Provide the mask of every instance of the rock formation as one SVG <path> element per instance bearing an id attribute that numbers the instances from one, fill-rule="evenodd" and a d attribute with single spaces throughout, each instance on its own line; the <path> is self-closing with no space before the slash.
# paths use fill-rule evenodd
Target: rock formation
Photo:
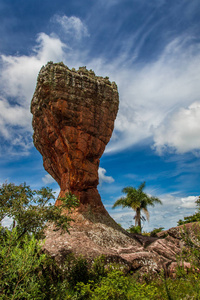
<path id="1" fill-rule="evenodd" d="M 49 62 L 39 73 L 36 89 L 32 101 L 31 110 L 33 114 L 34 144 L 43 156 L 44 167 L 58 183 L 61 189 L 59 196 L 63 197 L 68 190 L 74 193 L 80 200 L 81 205 L 73 214 L 74 221 L 70 230 L 70 234 L 66 233 L 62 235 L 58 232 L 53 231 L 53 225 L 49 226 L 46 232 L 45 250 L 60 261 L 71 251 L 76 255 L 83 255 L 90 260 L 104 253 L 109 261 L 121 262 L 131 270 L 139 270 L 142 275 L 147 272 L 156 273 L 163 268 L 170 272 L 175 268 L 176 260 L 176 255 L 180 253 L 183 244 L 181 240 L 179 229 L 170 230 L 159 237 L 153 238 L 129 234 L 118 225 L 109 215 L 102 204 L 100 196 L 97 190 L 99 160 L 111 136 L 119 104 L 117 88 L 116 83 L 110 83 L 109 79 L 96 76 L 93 71 L 88 71 L 85 67 L 70 70 L 62 63 L 54 64 Z M 58 199 L 56 205 L 61 204 Z"/>
<path id="2" fill-rule="evenodd" d="M 77 71 L 74 69 L 71 70 L 62 63 L 54 64 L 50 62 L 46 66 L 42 68 L 38 76 L 37 85 L 32 101 L 31 107 L 31 111 L 33 115 L 33 125 L 34 133 L 33 137 L 35 146 L 43 156 L 44 169 L 57 181 L 61 189 L 59 197 L 64 197 L 66 192 L 70 191 L 78 197 L 80 201 L 82 209 L 89 204 L 95 211 L 99 210 L 105 213 L 97 188 L 98 182 L 98 174 L 99 160 L 103 153 L 107 144 L 111 137 L 114 126 L 114 121 L 118 112 L 119 98 L 116 84 L 110 82 L 108 77 L 105 78 L 96 76 L 92 70 L 88 71 L 86 67 L 82 67 Z"/>
<path id="3" fill-rule="evenodd" d="M 199 245 L 199 240 L 195 238 L 199 233 L 199 223 L 192 223 L 175 227 L 165 231 L 158 233 L 156 237 L 152 237 L 135 234 L 129 234 L 129 237 L 122 232 L 99 222 L 95 223 L 89 222 L 80 224 L 75 223 L 70 230 L 70 234 L 66 233 L 61 235 L 54 231 L 49 227 L 46 234 L 45 250 L 60 263 L 64 261 L 67 254 L 72 253 L 76 256 L 82 255 L 92 262 L 94 258 L 104 254 L 107 263 L 117 262 L 128 271 L 136 272 L 140 276 L 149 274 L 150 277 L 159 274 L 161 270 L 165 270 L 166 275 L 174 277 L 176 273 L 176 268 L 178 267 L 177 260 L 185 246 L 183 236 L 186 232 L 193 242 Z M 189 262 L 184 262 L 184 266 L 186 270 L 191 267 Z"/>

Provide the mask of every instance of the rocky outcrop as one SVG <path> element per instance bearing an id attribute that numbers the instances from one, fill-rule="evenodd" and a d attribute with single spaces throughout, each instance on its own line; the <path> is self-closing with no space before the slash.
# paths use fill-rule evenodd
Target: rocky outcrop
<path id="1" fill-rule="evenodd" d="M 68 190 L 75 194 L 80 200 L 80 207 L 71 215 L 75 221 L 71 224 L 70 233 L 61 234 L 53 230 L 53 225 L 49 226 L 46 232 L 46 241 L 44 247 L 46 251 L 60 262 L 72 251 L 75 255 L 83 255 L 89 260 L 104 254 L 108 261 L 120 262 L 130 270 L 137 271 L 141 274 L 150 273 L 156 274 L 162 269 L 172 273 L 176 264 L 176 256 L 181 253 L 183 245 L 179 227 L 160 234 L 155 238 L 129 234 L 117 224 L 109 215 L 102 204 L 100 196 L 97 190 L 99 160 L 104 151 L 106 145 L 109 141 L 112 133 L 119 103 L 116 83 L 110 83 L 109 79 L 96 76 L 93 71 L 88 71 L 85 67 L 70 70 L 62 63 L 54 64 L 49 62 L 39 73 L 36 89 L 31 104 L 31 111 L 33 115 L 34 143 L 42 155 L 45 168 L 58 183 L 61 189 L 59 197 L 63 197 Z M 57 200 L 56 205 L 59 205 L 61 200 Z"/>
<path id="2" fill-rule="evenodd" d="M 92 221 L 80 214 L 71 228 L 70 233 L 60 234 L 58 232 L 54 232 L 52 227 L 49 227 L 46 234 L 45 250 L 61 264 L 65 259 L 67 254 L 72 253 L 76 256 L 82 255 L 90 261 L 92 262 L 95 258 L 101 255 L 105 256 L 107 263 L 117 262 L 126 268 L 127 271 L 137 272 L 139 276 L 147 275 L 152 276 L 157 276 L 163 269 L 168 276 L 175 277 L 177 265 L 177 258 L 180 257 L 185 245 L 183 238 L 186 231 L 191 239 L 195 242 L 195 237 L 200 228 L 197 223 L 194 228 L 192 224 L 188 224 L 172 228 L 157 235 L 157 237 L 151 237 L 134 234 L 128 234 L 104 223 L 104 219 Z M 186 269 L 190 269 L 190 262 L 182 262 Z"/>
<path id="3" fill-rule="evenodd" d="M 42 68 L 38 76 L 37 84 L 31 105 L 31 111 L 33 115 L 33 125 L 34 133 L 33 138 L 35 146 L 43 156 L 43 163 L 46 170 L 58 183 L 61 189 L 59 197 L 64 197 L 66 192 L 70 191 L 80 199 L 82 210 L 89 204 L 95 212 L 100 209 L 101 213 L 105 212 L 99 195 L 97 189 L 99 160 L 103 153 L 105 148 L 111 137 L 114 126 L 114 121 L 118 112 L 119 98 L 116 84 L 110 82 L 108 77 L 105 78 L 96 76 L 92 70 L 88 71 L 85 67 L 81 67 L 77 72 L 74 68 L 71 70 L 62 63 L 54 64 L 50 62 L 46 66 Z"/>

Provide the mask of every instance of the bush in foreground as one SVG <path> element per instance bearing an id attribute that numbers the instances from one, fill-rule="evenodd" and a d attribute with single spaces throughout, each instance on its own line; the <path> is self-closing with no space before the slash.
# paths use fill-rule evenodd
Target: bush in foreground
<path id="1" fill-rule="evenodd" d="M 125 275 L 121 265 L 107 265 L 105 257 L 102 256 L 96 259 L 91 266 L 88 263 L 83 257 L 67 257 L 65 265 L 60 267 L 55 263 L 53 259 L 42 252 L 42 245 L 40 241 L 47 221 L 56 221 L 56 227 L 64 230 L 68 230 L 70 223 L 70 219 L 61 215 L 61 211 L 48 204 L 52 197 L 50 189 L 43 189 L 39 191 L 33 191 L 25 185 L 18 186 L 4 184 L 0 189 L 0 212 L 1 220 L 6 216 L 12 217 L 12 223 L 10 229 L 0 226 L 0 299 L 33 299 L 54 300 L 97 299 L 101 300 L 130 299 L 139 300 L 164 299 L 200 299 L 200 239 L 198 233 L 195 242 L 186 231 L 183 236 L 188 249 L 183 249 L 182 256 L 176 261 L 180 262 L 178 265 L 177 274 L 175 279 L 165 277 L 165 274 L 160 274 L 154 280 L 148 281 L 144 278 L 143 282 L 138 282 L 136 278 L 132 274 Z M 69 194 L 63 201 L 63 205 L 70 210 L 77 205 L 77 200 L 73 195 Z M 191 263 L 191 269 L 186 272 L 182 266 L 181 259 Z"/>

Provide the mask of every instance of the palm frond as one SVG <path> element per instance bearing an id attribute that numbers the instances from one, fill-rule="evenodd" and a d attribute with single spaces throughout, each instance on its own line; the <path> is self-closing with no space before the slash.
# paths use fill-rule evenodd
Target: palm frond
<path id="1" fill-rule="evenodd" d="M 122 206 L 123 208 L 129 206 L 127 205 L 127 201 L 126 197 L 122 197 L 120 198 L 116 201 L 112 207 L 113 208 L 117 207 L 118 206 Z"/>
<path id="2" fill-rule="evenodd" d="M 149 221 L 149 210 L 148 212 L 147 208 L 142 208 L 142 210 L 144 213 L 146 217 L 147 221 Z"/>
<path id="3" fill-rule="evenodd" d="M 122 191 L 123 193 L 128 194 L 132 193 L 132 192 L 136 189 L 130 186 L 123 188 Z"/>
<path id="4" fill-rule="evenodd" d="M 162 205 L 163 204 L 161 200 L 159 198 L 152 196 L 151 195 L 150 200 L 151 204 L 150 202 L 149 205 L 154 206 L 156 205 L 154 204 L 161 204 Z"/>
<path id="5" fill-rule="evenodd" d="M 138 188 L 139 193 L 140 192 L 143 192 L 144 187 L 145 189 L 146 182 L 144 182 L 146 181 L 142 182 Z"/>

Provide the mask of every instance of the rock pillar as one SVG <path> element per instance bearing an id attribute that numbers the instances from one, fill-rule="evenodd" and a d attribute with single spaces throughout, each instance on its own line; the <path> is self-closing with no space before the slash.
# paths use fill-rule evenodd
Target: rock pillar
<path id="1" fill-rule="evenodd" d="M 81 209 L 88 205 L 97 210 L 104 211 L 104 208 L 97 190 L 99 160 L 103 153 L 107 144 L 111 137 L 114 126 L 114 122 L 118 111 L 119 100 L 117 88 L 116 84 L 110 82 L 108 77 L 97 77 L 92 70 L 88 71 L 85 67 L 78 68 L 80 70 L 70 69 L 62 63 L 55 63 L 50 62 L 46 66 L 42 68 L 38 76 L 36 89 L 31 104 L 31 111 L 33 115 L 33 127 L 34 131 L 33 138 L 35 146 L 42 155 L 44 167 L 49 174 L 57 181 L 61 189 L 59 197 L 63 197 L 69 190 L 80 198 Z M 59 205 L 58 199 L 55 205 Z"/>

